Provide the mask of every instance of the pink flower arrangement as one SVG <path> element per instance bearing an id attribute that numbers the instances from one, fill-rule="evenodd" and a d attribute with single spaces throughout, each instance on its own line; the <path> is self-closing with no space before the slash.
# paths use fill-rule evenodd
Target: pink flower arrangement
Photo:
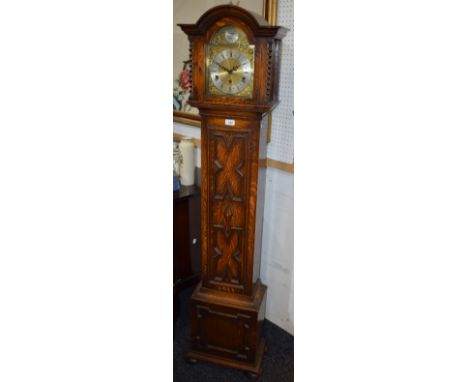
<path id="1" fill-rule="evenodd" d="M 181 88 L 185 91 L 189 91 L 191 87 L 190 78 L 190 73 L 188 69 L 186 68 L 184 68 L 181 72 L 179 78 L 179 84 Z"/>
<path id="2" fill-rule="evenodd" d="M 191 61 L 190 60 L 186 61 L 183 61 L 183 68 L 178 77 L 175 81 L 175 86 L 173 90 L 173 109 L 181 111 L 188 112 L 192 109 L 188 103 L 191 92 L 191 86 L 190 69 Z"/>

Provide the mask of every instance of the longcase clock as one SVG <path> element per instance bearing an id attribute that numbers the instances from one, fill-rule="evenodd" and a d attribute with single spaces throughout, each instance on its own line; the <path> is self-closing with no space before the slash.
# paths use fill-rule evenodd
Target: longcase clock
<path id="1" fill-rule="evenodd" d="M 202 279 L 191 297 L 192 333 L 192 348 L 186 356 L 190 362 L 200 360 L 242 369 L 254 378 L 260 375 L 262 358 L 266 348 L 262 334 L 267 288 L 259 279 L 260 272 L 266 164 L 267 115 L 278 103 L 279 64 L 281 41 L 288 29 L 269 25 L 264 18 L 233 5 L 224 5 L 210 9 L 194 24 L 179 24 L 189 38 L 192 64 L 192 91 L 189 103 L 198 109 L 201 117 L 202 176 Z"/>

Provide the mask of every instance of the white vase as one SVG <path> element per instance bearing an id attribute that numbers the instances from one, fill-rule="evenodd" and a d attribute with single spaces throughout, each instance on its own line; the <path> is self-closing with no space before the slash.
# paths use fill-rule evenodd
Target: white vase
<path id="1" fill-rule="evenodd" d="M 191 138 L 183 137 L 179 145 L 179 149 L 181 153 L 182 159 L 180 166 L 180 176 L 181 184 L 185 186 L 189 186 L 194 184 L 195 172 L 195 150 L 194 145 Z"/>

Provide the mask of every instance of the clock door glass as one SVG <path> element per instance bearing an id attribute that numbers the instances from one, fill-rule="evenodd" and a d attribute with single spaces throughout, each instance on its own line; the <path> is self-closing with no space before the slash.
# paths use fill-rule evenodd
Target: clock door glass
<path id="1" fill-rule="evenodd" d="M 255 50 L 254 46 L 249 44 L 247 37 L 243 31 L 232 26 L 225 26 L 215 33 L 206 48 L 206 65 L 207 93 L 211 95 L 252 97 L 253 88 L 254 54 Z"/>

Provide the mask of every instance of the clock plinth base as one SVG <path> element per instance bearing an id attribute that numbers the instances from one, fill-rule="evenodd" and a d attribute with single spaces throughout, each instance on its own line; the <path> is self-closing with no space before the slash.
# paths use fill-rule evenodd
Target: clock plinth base
<path id="1" fill-rule="evenodd" d="M 264 339 L 262 338 L 256 362 L 252 364 L 241 362 L 227 358 L 219 357 L 200 352 L 194 351 L 189 351 L 186 355 L 186 359 L 188 359 L 188 362 L 194 364 L 198 361 L 202 361 L 211 363 L 227 367 L 238 369 L 244 371 L 248 373 L 249 378 L 253 379 L 257 379 L 262 373 L 261 363 L 262 363 L 264 353 L 265 343 Z"/>
<path id="2" fill-rule="evenodd" d="M 252 297 L 244 296 L 228 295 L 220 292 L 203 289 L 200 284 L 193 294 L 191 302 L 192 326 L 192 350 L 186 354 L 186 359 L 203 361 L 238 369 L 248 372 L 252 376 L 258 376 L 262 373 L 261 364 L 266 347 L 262 333 L 266 301 L 266 286 L 257 281 Z"/>

